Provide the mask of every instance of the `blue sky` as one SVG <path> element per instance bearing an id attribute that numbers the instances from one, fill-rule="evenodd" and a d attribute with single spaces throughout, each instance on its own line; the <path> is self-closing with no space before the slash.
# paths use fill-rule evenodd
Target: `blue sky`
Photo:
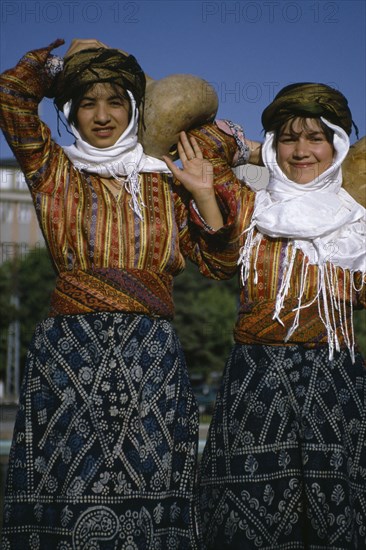
<path id="1" fill-rule="evenodd" d="M 25 51 L 46 45 L 58 37 L 65 39 L 66 44 L 57 50 L 60 55 L 64 54 L 72 38 L 96 38 L 110 46 L 123 49 L 135 55 L 147 74 L 156 79 L 175 73 L 189 73 L 203 77 L 214 85 L 220 100 L 218 116 L 243 124 L 248 137 L 260 139 L 262 130 L 260 119 L 263 110 L 280 88 L 292 82 L 303 81 L 316 81 L 330 84 L 342 91 L 347 97 L 361 136 L 365 135 L 366 59 L 366 45 L 365 2 L 361 0 L 306 0 L 206 1 L 188 0 L 184 1 L 66 0 L 1 0 L 0 69 L 4 70 L 14 65 Z M 42 107 L 42 117 L 51 127 L 55 137 L 62 144 L 70 144 L 70 136 L 63 129 L 61 138 L 57 136 L 55 112 L 51 101 L 46 99 Z M 12 155 L 2 137 L 0 144 L 0 157 L 7 158 Z M 356 139 L 353 133 L 351 141 Z"/>

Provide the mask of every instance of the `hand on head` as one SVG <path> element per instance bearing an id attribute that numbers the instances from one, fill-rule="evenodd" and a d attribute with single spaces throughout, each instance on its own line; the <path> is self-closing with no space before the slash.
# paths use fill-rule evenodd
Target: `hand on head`
<path id="1" fill-rule="evenodd" d="M 96 39 L 73 39 L 68 50 L 67 51 L 64 57 L 66 58 L 80 51 L 87 49 L 91 49 L 108 48 L 108 46 L 101 42 Z"/>

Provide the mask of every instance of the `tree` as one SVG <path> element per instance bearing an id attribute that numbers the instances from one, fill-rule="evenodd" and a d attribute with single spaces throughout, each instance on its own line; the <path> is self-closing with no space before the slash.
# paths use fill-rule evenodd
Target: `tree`
<path id="1" fill-rule="evenodd" d="M 354 311 L 354 324 L 355 338 L 358 345 L 360 349 L 362 354 L 366 357 L 366 309 L 358 310 Z"/>
<path id="2" fill-rule="evenodd" d="M 237 298 L 238 294 L 237 283 L 235 278 L 229 281 L 216 281 L 204 278 L 192 264 L 188 263 L 185 271 L 176 278 L 174 288 L 174 297 L 176 313 L 174 323 L 179 337 L 182 343 L 190 373 L 201 373 L 207 382 L 212 372 L 221 373 L 233 342 L 233 328 L 235 319 Z"/>
<path id="3" fill-rule="evenodd" d="M 1 332 L 0 345 L 1 372 L 6 369 L 6 349 L 8 328 L 10 323 L 16 319 L 20 321 L 20 355 L 21 369 L 24 365 L 27 350 L 35 328 L 36 324 L 48 315 L 50 296 L 55 283 L 55 273 L 46 248 L 35 248 L 23 258 L 19 258 L 1 265 L 0 272 L 1 309 L 3 313 L 0 320 L 0 328 Z M 12 299 L 16 295 L 19 300 L 19 310 L 12 304 Z"/>

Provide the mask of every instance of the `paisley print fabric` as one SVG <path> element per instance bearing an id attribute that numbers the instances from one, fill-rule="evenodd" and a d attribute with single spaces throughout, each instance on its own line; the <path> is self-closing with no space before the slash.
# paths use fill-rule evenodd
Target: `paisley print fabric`
<path id="1" fill-rule="evenodd" d="M 185 363 L 178 340 L 169 322 L 143 316 L 118 313 L 95 313 L 49 318 L 38 325 L 28 356 L 10 459 L 6 492 L 2 550 L 159 550 L 196 548 L 193 506 L 198 430 L 198 416 L 197 405 L 188 380 Z"/>
<path id="2" fill-rule="evenodd" d="M 101 268 L 86 271 L 78 270 L 60 273 L 56 282 L 56 287 L 51 296 L 51 307 L 50 316 L 96 312 L 101 311 L 138 313 L 169 319 L 174 318 L 174 308 L 172 292 L 173 281 L 172 277 L 164 273 L 155 273 L 151 271 L 136 269 L 122 269 Z"/>
<path id="3" fill-rule="evenodd" d="M 361 356 L 357 354 L 355 364 L 351 363 L 348 351 L 342 351 L 333 361 L 329 361 L 327 346 L 311 349 L 301 346 L 281 347 L 238 344 L 234 347 L 226 367 L 202 461 L 200 493 L 200 501 L 205 549 L 258 550 L 284 550 L 297 549 L 360 550 L 366 548 L 366 367 Z"/>

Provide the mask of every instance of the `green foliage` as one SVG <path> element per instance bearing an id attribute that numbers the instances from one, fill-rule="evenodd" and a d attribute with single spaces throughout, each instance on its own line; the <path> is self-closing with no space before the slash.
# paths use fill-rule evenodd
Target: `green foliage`
<path id="1" fill-rule="evenodd" d="M 354 324 L 355 338 L 358 345 L 362 354 L 366 357 L 366 310 L 364 309 L 362 310 L 358 310 L 354 311 Z"/>
<path id="2" fill-rule="evenodd" d="M 6 342 L 9 323 L 17 319 L 20 321 L 20 337 L 21 343 L 20 357 L 21 367 L 24 366 L 25 358 L 36 324 L 47 316 L 49 309 L 49 302 L 55 279 L 55 274 L 47 250 L 43 248 L 36 248 L 23 258 L 7 262 L 0 266 L 0 282 L 1 300 L 0 305 L 2 313 L 0 321 L 1 336 L 0 341 L 0 367 L 3 372 L 6 367 Z M 12 304 L 12 299 L 16 295 L 19 300 L 19 309 Z"/>
<path id="3" fill-rule="evenodd" d="M 174 288 L 174 298 L 176 313 L 174 324 L 183 346 L 188 366 L 191 373 L 200 373 L 207 382 L 210 378 L 213 372 L 221 373 L 233 342 L 232 332 L 236 314 L 236 305 L 238 293 L 236 278 L 229 281 L 215 281 L 204 278 L 192 264 L 188 263 L 185 271 L 176 278 Z"/>

